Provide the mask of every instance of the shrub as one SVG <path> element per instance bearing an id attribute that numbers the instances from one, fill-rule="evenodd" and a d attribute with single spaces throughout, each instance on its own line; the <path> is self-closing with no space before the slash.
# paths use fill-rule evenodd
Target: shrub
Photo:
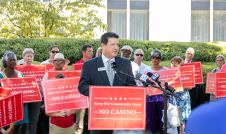
<path id="1" fill-rule="evenodd" d="M 48 52 L 50 46 L 55 45 L 59 46 L 61 52 L 64 53 L 66 58 L 70 59 L 71 63 L 73 63 L 81 58 L 80 51 L 80 47 L 84 44 L 91 43 L 94 47 L 94 52 L 99 46 L 99 40 L 76 39 L 74 38 L 41 38 L 39 39 L 1 39 L 0 42 L 1 47 L 0 52 L 0 56 L 2 56 L 6 50 L 10 50 L 14 51 L 17 55 L 19 60 L 20 59 L 22 58 L 22 52 L 24 48 L 29 47 L 34 49 L 35 53 L 35 60 L 40 62 L 46 60 L 49 56 Z M 208 43 L 186 42 L 162 42 L 144 41 L 126 40 L 122 39 L 121 41 L 120 39 L 120 47 L 127 44 L 132 46 L 134 50 L 137 48 L 141 48 L 144 50 L 145 54 L 145 60 L 149 60 L 149 56 L 151 51 L 156 48 L 160 50 L 163 54 L 163 60 L 169 60 L 176 55 L 180 56 L 184 56 L 185 51 L 189 47 L 193 47 L 195 50 L 195 60 L 200 61 L 209 61 L 207 62 L 214 61 L 214 60 L 217 54 L 223 54 L 223 48 L 212 43 Z"/>

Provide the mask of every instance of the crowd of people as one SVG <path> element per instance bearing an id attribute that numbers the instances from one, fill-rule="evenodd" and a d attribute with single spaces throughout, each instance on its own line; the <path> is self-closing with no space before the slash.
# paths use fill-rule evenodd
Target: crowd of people
<path id="1" fill-rule="evenodd" d="M 156 72 L 173 68 L 177 68 L 181 66 L 185 63 L 192 63 L 195 55 L 195 50 L 190 47 L 185 51 L 185 55 L 181 57 L 175 55 L 170 61 L 171 65 L 170 67 L 162 66 L 161 61 L 163 58 L 161 51 L 157 49 L 153 49 L 150 53 L 149 58 L 150 65 L 145 64 L 143 60 L 145 55 L 144 50 L 138 48 L 134 50 L 130 45 L 126 45 L 119 49 L 119 37 L 116 33 L 108 32 L 101 36 L 100 42 L 100 46 L 97 50 L 95 56 L 93 53 L 93 46 L 90 44 L 81 46 L 81 59 L 75 63 L 83 63 L 82 71 L 78 88 L 82 95 L 89 96 L 89 85 L 110 86 L 142 86 L 142 83 L 127 76 L 123 76 L 119 79 L 111 68 L 109 63 L 116 62 L 118 69 L 126 73 L 135 77 L 137 73 L 144 74 L 147 72 Z M 153 134 L 158 133 L 163 134 L 163 120 L 162 122 L 163 114 L 164 100 L 163 95 L 156 95 L 152 96 L 147 96 L 146 105 L 146 130 L 142 131 L 125 131 L 103 130 L 96 130 L 89 131 L 87 125 L 88 119 L 87 115 L 88 111 L 87 109 L 73 110 L 62 111 L 46 114 L 43 106 L 43 102 L 24 103 L 24 119 L 11 125 L 1 129 L 1 134 L 34 134 L 38 133 L 43 134 L 80 134 L 84 133 L 99 134 L 109 134 L 113 133 L 117 134 L 124 133 L 138 134 L 147 133 Z M 200 95 L 205 94 L 200 85 L 196 85 L 193 89 L 184 89 L 180 92 L 176 92 L 177 96 L 175 105 L 181 109 L 180 115 L 181 121 L 179 125 L 175 127 L 173 131 L 168 131 L 168 133 L 177 134 L 185 133 L 186 123 L 192 110 L 201 104 L 205 102 Z M 3 55 L 2 62 L 3 67 L 0 76 L 0 78 L 11 78 L 24 77 L 23 74 L 15 69 L 15 65 L 33 65 L 35 53 L 32 48 L 25 48 L 22 54 L 23 58 L 18 61 L 15 53 L 11 51 L 8 51 Z M 41 62 L 42 65 L 49 64 L 53 64 L 54 68 L 51 70 L 65 70 L 65 65 L 69 64 L 69 62 L 60 51 L 59 47 L 53 45 L 49 50 L 49 58 L 45 61 Z M 211 71 L 213 72 L 218 72 L 226 61 L 223 55 L 218 55 L 216 58 L 216 68 Z M 106 73 L 100 73 L 98 70 L 99 67 L 106 67 Z M 211 101 L 216 100 L 216 96 L 210 95 Z M 48 80 L 47 72 L 42 80 Z"/>

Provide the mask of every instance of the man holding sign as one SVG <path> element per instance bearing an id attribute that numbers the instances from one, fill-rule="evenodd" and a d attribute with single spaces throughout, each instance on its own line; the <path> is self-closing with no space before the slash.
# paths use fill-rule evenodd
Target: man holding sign
<path id="1" fill-rule="evenodd" d="M 116 74 L 112 68 L 112 63 L 115 63 L 116 67 L 116 69 L 121 71 L 133 77 L 131 64 L 129 60 L 118 57 L 117 57 L 119 49 L 119 37 L 116 33 L 110 32 L 109 32 L 102 34 L 101 39 L 102 55 L 86 62 L 83 65 L 81 77 L 79 84 L 79 92 L 86 96 L 89 96 L 89 86 L 93 85 L 104 86 L 131 86 L 136 85 L 134 79 L 126 75 L 118 74 Z M 106 130 L 104 131 L 98 130 L 94 131 L 91 131 L 91 134 L 109 134 L 113 133 L 113 130 Z"/>

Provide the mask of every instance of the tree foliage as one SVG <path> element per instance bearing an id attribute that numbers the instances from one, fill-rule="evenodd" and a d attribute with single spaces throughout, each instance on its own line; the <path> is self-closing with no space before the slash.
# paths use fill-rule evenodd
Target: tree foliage
<path id="1" fill-rule="evenodd" d="M 102 22 L 101 18 L 97 14 L 97 8 L 105 8 L 101 4 L 102 0 L 52 0 L 49 2 L 40 2 L 40 0 L 0 0 L 0 37 L 11 38 L 20 38 L 51 37 L 65 37 L 88 38 L 94 38 L 94 29 L 97 28 L 104 30 L 107 28 Z"/>

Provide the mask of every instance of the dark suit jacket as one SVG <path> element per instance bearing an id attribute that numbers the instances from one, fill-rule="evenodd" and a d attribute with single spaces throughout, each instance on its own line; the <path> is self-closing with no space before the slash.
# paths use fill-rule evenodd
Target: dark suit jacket
<path id="1" fill-rule="evenodd" d="M 89 96 L 89 87 L 90 85 L 103 86 L 110 86 L 110 83 L 107 75 L 106 70 L 103 70 L 104 66 L 104 64 L 101 56 L 97 57 L 84 63 L 83 66 L 80 80 L 78 88 L 80 93 L 86 96 Z M 131 76 L 133 76 L 132 71 L 131 63 L 129 60 L 120 58 L 121 57 L 115 57 L 115 61 L 117 66 L 117 70 L 119 70 Z M 116 73 L 118 74 L 115 74 L 114 79 L 113 86 L 119 86 L 136 85 L 134 79 L 125 75 L 120 74 Z M 93 131 L 90 131 L 91 134 L 112 134 L 113 132 L 113 130 L 97 130 Z M 99 67 L 99 71 L 98 69 Z"/>
<path id="2" fill-rule="evenodd" d="M 78 88 L 81 94 L 86 95 L 84 96 L 89 96 L 89 87 L 90 85 L 103 86 L 110 86 L 110 83 L 107 76 L 106 71 L 107 70 L 99 70 L 104 67 L 104 64 L 101 56 L 97 57 L 84 63 Z M 136 84 L 133 78 L 127 76 L 119 73 L 116 73 L 114 77 L 113 87 L 114 86 L 121 86 L 136 85 Z M 131 76 L 133 76 L 132 71 L 131 63 L 129 60 L 118 57 L 115 57 L 115 61 L 117 66 L 117 70 L 119 70 Z"/>

